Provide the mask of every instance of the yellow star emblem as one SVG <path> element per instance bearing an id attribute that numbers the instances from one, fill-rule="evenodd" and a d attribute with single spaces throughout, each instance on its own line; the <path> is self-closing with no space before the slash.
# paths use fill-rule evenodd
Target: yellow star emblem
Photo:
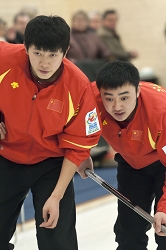
<path id="1" fill-rule="evenodd" d="M 107 125 L 107 123 L 105 119 L 102 124 L 104 125 L 102 126 Z"/>
<path id="2" fill-rule="evenodd" d="M 19 84 L 17 82 L 13 82 L 12 84 L 11 82 L 11 85 L 13 88 L 14 89 L 19 87 Z"/>

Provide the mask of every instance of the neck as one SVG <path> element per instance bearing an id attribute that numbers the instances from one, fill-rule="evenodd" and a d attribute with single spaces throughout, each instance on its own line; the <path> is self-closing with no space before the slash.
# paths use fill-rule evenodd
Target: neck
<path id="1" fill-rule="evenodd" d="M 34 75 L 34 73 L 32 68 L 30 65 L 30 71 L 35 81 L 39 83 L 39 84 L 44 86 L 45 85 L 49 85 L 56 81 L 60 74 L 62 70 L 62 63 L 61 65 L 58 69 L 50 78 L 46 79 L 42 79 Z"/>

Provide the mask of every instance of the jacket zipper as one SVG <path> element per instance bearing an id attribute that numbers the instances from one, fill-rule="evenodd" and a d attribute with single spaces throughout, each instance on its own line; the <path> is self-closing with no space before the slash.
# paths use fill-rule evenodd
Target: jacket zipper
<path id="1" fill-rule="evenodd" d="M 118 137 L 121 137 L 121 129 L 118 133 Z"/>
<path id="2" fill-rule="evenodd" d="M 33 103 L 33 104 L 31 108 L 31 110 L 28 123 L 27 128 L 27 133 L 29 134 L 28 130 L 29 132 L 29 127 L 31 120 L 33 110 L 34 102 L 36 98 L 36 97 L 35 93 L 32 99 Z M 31 165 L 30 164 L 30 157 L 32 150 L 32 146 L 34 142 L 34 139 L 32 138 L 30 149 L 30 150 L 27 157 L 27 164 Z"/>

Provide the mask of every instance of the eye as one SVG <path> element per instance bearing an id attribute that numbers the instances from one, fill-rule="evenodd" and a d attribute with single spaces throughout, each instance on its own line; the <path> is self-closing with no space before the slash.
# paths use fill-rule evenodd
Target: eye
<path id="1" fill-rule="evenodd" d="M 124 101 L 128 99 L 130 97 L 122 97 L 121 100 Z"/>
<path id="2" fill-rule="evenodd" d="M 38 52 L 34 52 L 35 55 L 39 56 L 41 54 Z"/>
<path id="3" fill-rule="evenodd" d="M 111 98 L 106 98 L 106 101 L 111 102 L 114 100 Z"/>
<path id="4" fill-rule="evenodd" d="M 50 57 L 56 57 L 56 54 L 51 54 Z"/>

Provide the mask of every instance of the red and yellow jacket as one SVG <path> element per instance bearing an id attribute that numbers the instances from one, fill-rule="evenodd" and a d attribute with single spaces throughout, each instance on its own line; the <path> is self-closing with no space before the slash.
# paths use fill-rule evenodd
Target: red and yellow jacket
<path id="1" fill-rule="evenodd" d="M 140 94 L 138 98 L 138 106 L 134 118 L 128 125 L 126 128 L 121 129 L 117 122 L 114 120 L 110 114 L 108 114 L 104 107 L 98 90 L 95 81 L 92 85 L 97 102 L 102 121 L 103 127 L 102 135 L 112 148 L 122 156 L 133 168 L 138 169 L 145 167 L 154 162 L 160 160 L 162 164 L 166 166 L 166 90 L 160 86 L 150 83 L 141 82 L 140 85 L 141 90 Z M 162 197 L 164 202 L 159 204 L 159 211 L 166 211 L 166 186 L 164 186 L 165 197 Z"/>
<path id="2" fill-rule="evenodd" d="M 49 157 L 59 157 L 64 156 L 79 166 L 81 162 L 89 156 L 89 150 L 97 144 L 101 133 L 101 125 L 98 116 L 98 111 L 91 84 L 87 78 L 76 66 L 66 59 L 63 59 L 63 71 L 57 83 L 44 88 L 39 93 L 38 89 L 27 72 L 28 57 L 25 52 L 24 45 L 9 44 L 5 42 L 0 42 L 0 111 L 4 114 L 7 133 L 5 139 L 0 141 L 4 149 L 0 151 L 1 155 L 8 159 L 17 163 L 28 164 L 33 164 L 41 161 Z"/>

